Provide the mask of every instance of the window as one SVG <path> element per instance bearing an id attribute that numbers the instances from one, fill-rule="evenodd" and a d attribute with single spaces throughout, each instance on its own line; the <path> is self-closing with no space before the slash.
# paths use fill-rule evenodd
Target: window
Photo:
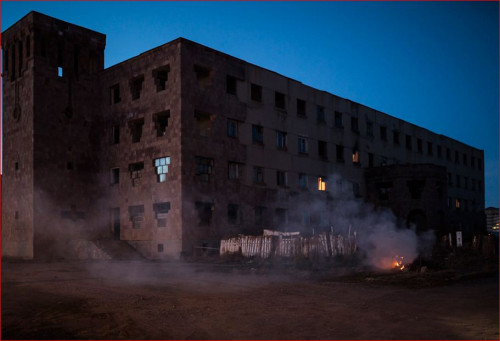
<path id="1" fill-rule="evenodd" d="M 321 159 L 325 159 L 325 161 L 328 157 L 327 156 L 327 142 L 325 141 L 318 140 L 318 155 Z"/>
<path id="2" fill-rule="evenodd" d="M 460 210 L 461 208 L 461 200 L 460 198 L 456 198 L 455 202 L 455 206 L 456 210 Z"/>
<path id="3" fill-rule="evenodd" d="M 157 227 L 159 228 L 168 226 L 167 225 L 167 221 L 168 213 L 171 207 L 170 202 L 161 202 L 157 203 L 153 203 L 153 210 L 155 214 L 155 218 L 157 221 Z"/>
<path id="4" fill-rule="evenodd" d="M 227 118 L 227 123 L 226 128 L 227 132 L 227 136 L 233 138 L 237 138 L 238 136 L 238 123 L 236 120 L 228 119 Z"/>
<path id="5" fill-rule="evenodd" d="M 437 157 L 440 158 L 442 157 L 442 147 L 439 145 L 437 145 Z"/>
<path id="6" fill-rule="evenodd" d="M 344 162 L 344 146 L 340 145 L 336 145 L 336 160 L 339 162 Z"/>
<path id="7" fill-rule="evenodd" d="M 213 209 L 214 211 L 214 206 L 212 203 L 208 202 L 195 202 L 195 208 L 198 214 L 199 224 L 199 225 L 203 226 L 204 225 L 210 225 Z"/>
<path id="8" fill-rule="evenodd" d="M 128 208 L 129 214 L 129 218 L 132 223 L 132 226 L 134 229 L 141 228 L 142 223 L 143 221 L 144 209 L 144 205 L 136 205 L 134 206 L 129 206 Z"/>
<path id="9" fill-rule="evenodd" d="M 418 138 L 417 139 L 417 152 L 419 153 L 423 153 L 423 144 L 422 139 Z"/>
<path id="10" fill-rule="evenodd" d="M 374 165 L 374 155 L 372 153 L 368 153 L 368 165 L 369 167 L 373 167 Z"/>
<path id="11" fill-rule="evenodd" d="M 299 173 L 298 178 L 298 186 L 303 189 L 307 189 L 308 187 L 307 175 L 303 173 Z"/>
<path id="12" fill-rule="evenodd" d="M 228 165 L 228 179 L 235 180 L 239 179 L 240 178 L 241 164 L 239 163 L 233 162 L 229 162 Z"/>
<path id="13" fill-rule="evenodd" d="M 446 157 L 448 161 L 451 161 L 451 152 L 449 148 L 446 148 Z"/>
<path id="14" fill-rule="evenodd" d="M 307 116 L 306 115 L 306 103 L 305 101 L 301 99 L 297 99 L 297 115 L 303 117 Z"/>
<path id="15" fill-rule="evenodd" d="M 195 117 L 196 129 L 197 133 L 201 136 L 207 137 L 210 136 L 212 129 L 213 123 L 215 120 L 215 115 L 212 115 L 208 113 L 195 110 Z"/>
<path id="16" fill-rule="evenodd" d="M 358 152 L 357 148 L 353 148 L 352 153 L 352 161 L 354 165 L 359 166 L 360 166 L 360 161 L 359 150 Z"/>
<path id="17" fill-rule="evenodd" d="M 406 135 L 406 149 L 411 151 L 412 149 L 412 136 L 408 135 Z"/>
<path id="18" fill-rule="evenodd" d="M 455 164 L 459 164 L 460 157 L 459 156 L 459 152 L 457 151 L 455 151 Z"/>
<path id="19" fill-rule="evenodd" d="M 240 222 L 240 210 L 239 205 L 235 204 L 228 204 L 228 209 L 227 213 L 228 223 L 231 224 L 239 224 Z"/>
<path id="20" fill-rule="evenodd" d="M 109 88 L 110 96 L 110 103 L 113 104 L 119 103 L 121 101 L 120 94 L 120 89 L 119 84 L 115 84 Z"/>
<path id="21" fill-rule="evenodd" d="M 111 136 L 111 143 L 114 144 L 118 144 L 120 141 L 120 127 L 119 125 L 115 125 L 112 127 Z"/>
<path id="22" fill-rule="evenodd" d="M 153 115 L 153 121 L 155 126 L 156 134 L 157 137 L 165 136 L 166 134 L 166 130 L 168 126 L 168 122 L 170 117 L 170 111 L 166 111 L 158 113 L 157 113 Z"/>
<path id="23" fill-rule="evenodd" d="M 324 177 L 318 177 L 318 190 L 321 191 L 325 191 L 326 189 L 326 178 Z"/>
<path id="24" fill-rule="evenodd" d="M 18 55 L 19 59 L 18 72 L 20 78 L 22 76 L 23 60 L 23 46 L 22 41 L 19 41 L 18 44 Z"/>
<path id="25" fill-rule="evenodd" d="M 210 175 L 212 174 L 213 163 L 213 159 L 211 158 L 201 157 L 197 156 L 196 158 L 195 156 L 196 166 L 196 176 L 199 182 L 209 183 L 210 179 Z"/>
<path id="26" fill-rule="evenodd" d="M 351 128 L 352 132 L 359 133 L 359 127 L 358 118 L 356 117 L 351 117 Z"/>
<path id="27" fill-rule="evenodd" d="M 212 73 L 210 69 L 208 68 L 197 65 L 195 65 L 194 68 L 198 85 L 201 89 L 205 89 L 206 88 L 211 84 Z"/>
<path id="28" fill-rule="evenodd" d="M 253 182 L 257 184 L 264 184 L 264 172 L 262 167 L 253 167 Z"/>
<path id="29" fill-rule="evenodd" d="M 15 162 L 15 170 L 18 171 L 19 169 L 19 163 L 17 162 Z"/>
<path id="30" fill-rule="evenodd" d="M 263 127 L 261 126 L 256 125 L 252 125 L 252 139 L 253 143 L 262 144 L 263 144 Z"/>
<path id="31" fill-rule="evenodd" d="M 144 168 L 144 162 L 136 162 L 138 163 L 133 163 L 129 164 L 129 167 L 130 177 L 132 181 L 132 185 L 135 186 L 139 184 L 142 177 L 142 171 Z"/>
<path id="32" fill-rule="evenodd" d="M 287 133 L 285 132 L 280 131 L 276 131 L 276 144 L 277 148 L 282 150 L 286 150 L 287 146 Z"/>
<path id="33" fill-rule="evenodd" d="M 427 154 L 430 156 L 434 155 L 433 154 L 433 144 L 431 142 L 427 142 Z"/>
<path id="34" fill-rule="evenodd" d="M 298 139 L 298 152 L 301 153 L 306 154 L 308 151 L 307 139 L 305 137 L 301 136 L 299 136 Z"/>
<path id="35" fill-rule="evenodd" d="M 334 123 L 336 128 L 343 128 L 342 117 L 342 113 L 337 111 L 335 111 L 335 121 Z"/>
<path id="36" fill-rule="evenodd" d="M 166 85 L 168 80 L 168 76 L 170 69 L 169 65 L 152 70 L 152 74 L 156 88 L 157 93 L 166 89 Z"/>
<path id="37" fill-rule="evenodd" d="M 379 196 L 379 200 L 387 200 L 389 199 L 389 195 L 392 189 L 392 183 L 390 182 L 381 182 L 383 183 L 378 183 L 377 185 Z"/>
<path id="38" fill-rule="evenodd" d="M 132 100 L 136 100 L 140 98 L 140 96 L 144 79 L 143 75 L 136 77 L 130 79 L 129 83 L 131 94 L 131 96 Z"/>
<path id="39" fill-rule="evenodd" d="M 235 77 L 228 75 L 226 77 L 226 92 L 227 94 L 236 95 L 237 93 L 237 80 Z"/>
<path id="40" fill-rule="evenodd" d="M 465 154 L 463 154 L 463 165 L 466 166 L 467 166 L 467 155 Z"/>
<path id="41" fill-rule="evenodd" d="M 166 181 L 166 177 L 168 173 L 168 167 L 170 164 L 170 159 L 169 155 L 164 157 L 158 158 L 154 160 L 154 167 L 156 168 L 157 182 L 164 182 Z"/>
<path id="42" fill-rule="evenodd" d="M 281 208 L 276 208 L 275 211 L 275 222 L 278 224 L 285 224 L 287 221 L 287 209 Z"/>
<path id="43" fill-rule="evenodd" d="M 277 175 L 276 180 L 277 186 L 279 186 L 283 187 L 287 186 L 287 173 L 283 171 L 277 171 L 276 174 Z"/>
<path id="44" fill-rule="evenodd" d="M 258 206 L 254 208 L 254 221 L 255 225 L 261 226 L 259 225 L 264 225 L 265 221 L 265 217 L 267 209 L 267 208 L 262 206 Z"/>
<path id="45" fill-rule="evenodd" d="M 144 124 L 144 119 L 143 118 L 129 121 L 129 127 L 132 139 L 132 142 L 135 143 L 140 142 L 140 140 L 142 136 L 142 128 Z"/>
<path id="46" fill-rule="evenodd" d="M 374 136 L 373 129 L 373 122 L 371 121 L 367 121 L 366 134 L 368 137 L 372 137 Z"/>
<path id="47" fill-rule="evenodd" d="M 275 94 L 275 107 L 279 109 L 285 109 L 285 95 L 282 93 L 276 91 Z"/>
<path id="48" fill-rule="evenodd" d="M 473 168 L 474 170 L 475 166 L 475 158 L 473 155 L 471 158 L 471 168 Z"/>
<path id="49" fill-rule="evenodd" d="M 399 135 L 400 136 L 398 131 L 394 130 L 393 133 L 393 144 L 396 145 L 400 145 L 400 139 Z"/>
<path id="50" fill-rule="evenodd" d="M 157 252 L 159 253 L 163 253 L 164 251 L 164 245 L 162 244 L 157 244 Z"/>
<path id="51" fill-rule="evenodd" d="M 251 84 L 251 100 L 258 102 L 262 102 L 262 86 L 254 84 Z"/>
<path id="52" fill-rule="evenodd" d="M 119 184 L 120 177 L 120 173 L 119 168 L 115 168 L 111 169 L 111 185 L 118 184 Z"/>
<path id="53" fill-rule="evenodd" d="M 317 122 L 320 123 L 326 123 L 325 116 L 325 111 L 324 107 L 318 105 L 317 108 Z"/>
<path id="54" fill-rule="evenodd" d="M 387 141 L 387 128 L 385 126 L 381 126 L 380 129 L 380 137 L 382 141 Z"/>
<path id="55" fill-rule="evenodd" d="M 62 78 L 63 77 L 63 73 L 64 73 L 63 67 L 59 66 L 57 69 L 57 71 L 58 77 Z"/>

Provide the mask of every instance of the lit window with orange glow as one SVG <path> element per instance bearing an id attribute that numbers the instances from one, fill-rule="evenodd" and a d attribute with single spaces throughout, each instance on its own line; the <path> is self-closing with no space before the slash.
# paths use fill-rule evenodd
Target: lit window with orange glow
<path id="1" fill-rule="evenodd" d="M 352 162 L 355 164 L 359 164 L 360 160 L 359 159 L 359 151 L 355 150 L 353 150 L 352 157 Z"/>
<path id="2" fill-rule="evenodd" d="M 326 189 L 326 179 L 322 177 L 318 177 L 318 190 L 321 191 L 325 191 Z"/>
<path id="3" fill-rule="evenodd" d="M 456 209 L 460 209 L 461 207 L 461 200 L 458 198 L 456 198 L 456 202 L 455 205 Z"/>

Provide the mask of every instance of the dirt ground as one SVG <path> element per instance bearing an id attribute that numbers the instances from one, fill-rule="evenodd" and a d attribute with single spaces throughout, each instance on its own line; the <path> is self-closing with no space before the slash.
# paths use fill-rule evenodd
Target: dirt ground
<path id="1" fill-rule="evenodd" d="M 308 270 L 241 267 L 229 264 L 185 263 L 162 263 L 131 261 L 102 262 L 20 263 L 6 262 L 2 263 L 2 316 L 1 323 L 2 339 L 495 339 L 499 340 L 498 272 L 460 273 L 453 271 L 440 271 L 420 273 L 404 272 L 374 273 L 360 272 L 346 276 L 335 275 L 327 271 L 319 275 Z"/>

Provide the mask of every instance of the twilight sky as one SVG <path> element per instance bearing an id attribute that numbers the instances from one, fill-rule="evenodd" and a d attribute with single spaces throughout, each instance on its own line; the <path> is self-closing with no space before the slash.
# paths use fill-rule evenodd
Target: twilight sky
<path id="1" fill-rule="evenodd" d="M 105 61 L 107 67 L 181 36 L 297 80 L 305 84 L 357 102 L 484 150 L 485 156 L 486 207 L 499 205 L 499 2 L 150 2 L 40 2 L 1 1 L 1 31 L 33 10 L 107 34 Z"/>

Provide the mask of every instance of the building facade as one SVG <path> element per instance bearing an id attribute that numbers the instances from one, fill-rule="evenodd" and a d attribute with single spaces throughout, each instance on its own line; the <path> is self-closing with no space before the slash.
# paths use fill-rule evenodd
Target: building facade
<path id="1" fill-rule="evenodd" d="M 104 65 L 105 35 L 34 12 L 30 13 L 2 34 L 3 64 L 3 166 L 2 255 L 12 257 L 32 258 L 46 249 L 58 235 L 61 243 L 70 238 L 112 238 L 127 242 L 148 258 L 178 257 L 217 247 L 221 238 L 241 233 L 258 234 L 265 228 L 309 232 L 314 228 L 329 227 L 328 208 L 344 197 L 355 198 L 391 208 L 401 220 L 412 221 L 422 229 L 432 228 L 442 232 L 458 230 L 474 233 L 484 230 L 484 156 L 483 151 L 346 99 L 307 86 L 299 82 L 183 38 L 177 39 L 106 69 Z"/>

